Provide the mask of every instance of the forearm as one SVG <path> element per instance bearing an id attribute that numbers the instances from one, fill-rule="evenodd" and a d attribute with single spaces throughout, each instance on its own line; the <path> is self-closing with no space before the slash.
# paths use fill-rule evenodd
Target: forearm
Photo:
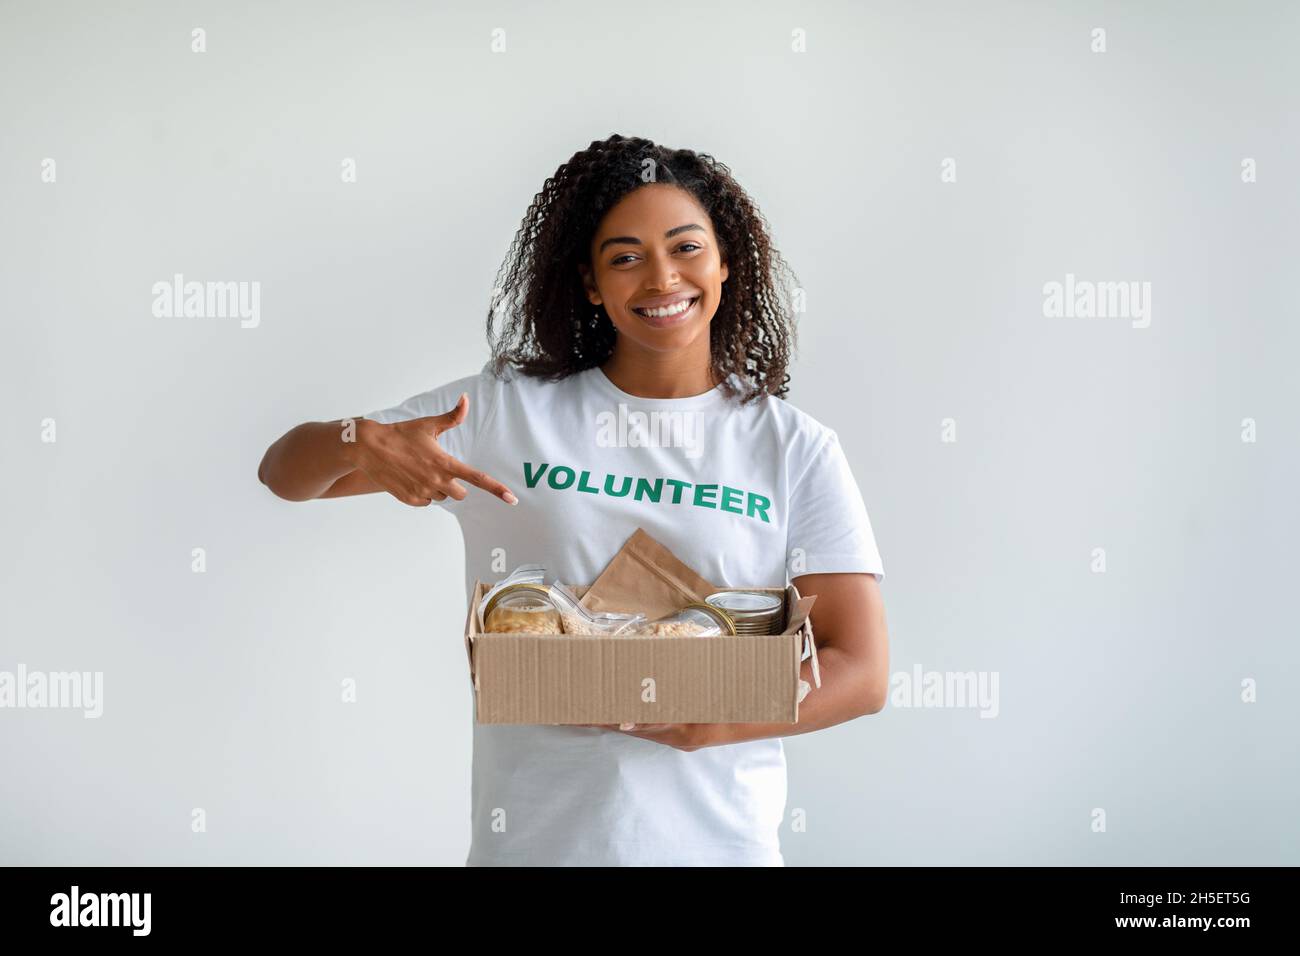
<path id="1" fill-rule="evenodd" d="M 279 497 L 293 501 L 303 501 L 317 498 L 341 477 L 352 472 L 355 466 L 351 453 L 356 447 L 355 439 L 365 421 L 357 418 L 353 429 L 345 429 L 343 420 L 303 423 L 288 431 L 268 448 L 259 466 L 258 475 L 260 481 Z"/>
<path id="2" fill-rule="evenodd" d="M 731 723 L 711 725 L 711 745 L 736 743 L 772 737 L 789 736 L 821 730 L 880 710 L 884 706 L 888 683 L 887 673 L 878 673 L 869 661 L 832 646 L 818 649 L 818 658 L 821 687 L 814 686 L 811 670 L 811 659 L 804 661 L 801 668 L 801 678 L 814 688 L 799 705 L 798 723 Z"/>

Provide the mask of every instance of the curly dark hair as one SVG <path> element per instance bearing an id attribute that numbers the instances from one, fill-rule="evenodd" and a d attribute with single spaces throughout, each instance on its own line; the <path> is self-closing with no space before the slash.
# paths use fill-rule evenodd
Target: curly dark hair
<path id="1" fill-rule="evenodd" d="M 710 326 L 712 368 L 726 396 L 750 403 L 767 393 L 785 399 L 790 378 L 787 370 L 797 335 L 790 295 L 798 280 L 772 244 L 766 220 L 726 166 L 707 154 L 659 146 L 647 139 L 615 134 L 576 153 L 547 179 L 529 207 L 498 274 L 487 321 L 493 373 L 500 376 L 508 365 L 527 375 L 554 381 L 605 363 L 613 351 L 618 332 L 603 309 L 594 312 L 585 292 L 577 264 L 590 264 L 590 243 L 604 215 L 626 195 L 650 181 L 673 184 L 688 190 L 708 213 L 729 271 L 723 297 Z M 737 372 L 743 386 L 737 391 L 727 378 Z M 494 320 L 499 313 L 503 320 L 499 334 L 494 332 Z"/>

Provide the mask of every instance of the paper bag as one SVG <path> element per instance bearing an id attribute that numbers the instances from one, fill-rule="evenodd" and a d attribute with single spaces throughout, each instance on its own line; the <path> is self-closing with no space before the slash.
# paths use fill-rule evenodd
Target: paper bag
<path id="1" fill-rule="evenodd" d="M 589 611 L 638 612 L 646 614 L 651 620 L 677 612 L 690 603 L 703 602 L 705 597 L 718 589 L 673 555 L 669 549 L 639 527 L 582 597 L 581 602 Z"/>

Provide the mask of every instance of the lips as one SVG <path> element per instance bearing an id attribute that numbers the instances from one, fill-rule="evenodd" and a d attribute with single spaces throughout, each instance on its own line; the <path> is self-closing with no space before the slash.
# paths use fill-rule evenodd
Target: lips
<path id="1" fill-rule="evenodd" d="M 667 296 L 649 300 L 637 306 L 631 307 L 633 311 L 643 318 L 654 320 L 661 320 L 677 318 L 691 310 L 699 299 L 699 295 L 678 294 L 673 296 Z"/>

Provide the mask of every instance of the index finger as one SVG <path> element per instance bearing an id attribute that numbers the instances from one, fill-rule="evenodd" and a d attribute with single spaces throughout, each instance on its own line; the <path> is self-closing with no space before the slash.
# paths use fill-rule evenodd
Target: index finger
<path id="1" fill-rule="evenodd" d="M 446 463 L 447 470 L 454 476 L 462 479 L 498 497 L 512 505 L 518 504 L 518 500 L 505 485 L 481 470 L 473 468 L 448 455 Z"/>

